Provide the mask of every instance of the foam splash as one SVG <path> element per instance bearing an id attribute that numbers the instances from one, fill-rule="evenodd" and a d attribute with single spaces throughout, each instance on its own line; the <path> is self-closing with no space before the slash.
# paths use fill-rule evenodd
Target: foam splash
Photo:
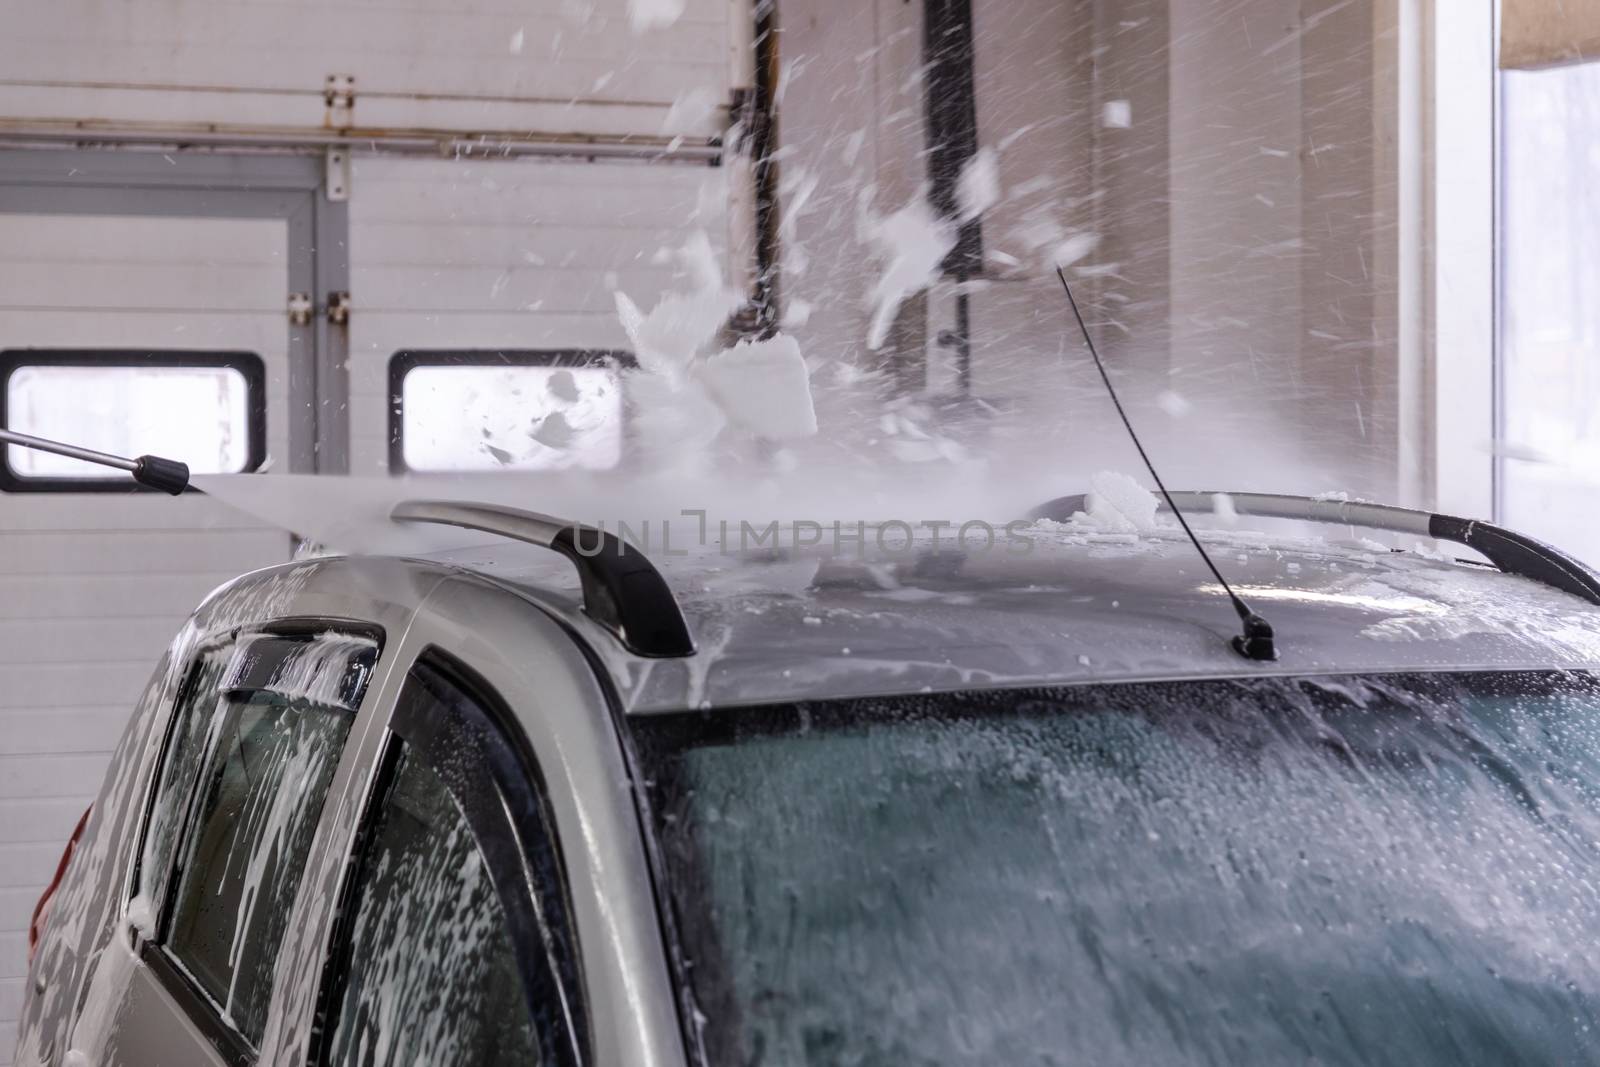
<path id="1" fill-rule="evenodd" d="M 709 465 L 711 446 L 727 427 L 734 427 L 773 441 L 814 435 L 817 425 L 806 365 L 795 339 L 781 335 L 759 340 L 743 340 L 726 349 L 712 353 L 715 339 L 744 300 L 738 292 L 725 284 L 719 262 L 706 234 L 701 231 L 665 257 L 677 259 L 693 288 L 667 292 L 647 314 L 620 290 L 615 294 L 620 322 L 634 346 L 640 369 L 627 380 L 635 432 L 642 453 L 654 466 L 699 471 Z M 558 427 L 540 430 L 560 434 Z"/>
<path id="2" fill-rule="evenodd" d="M 783 440 L 809 436 L 817 432 L 817 421 L 809 385 L 809 373 L 795 339 L 781 334 L 763 340 L 743 341 L 704 362 L 698 375 L 729 421 L 770 439 Z"/>
<path id="3" fill-rule="evenodd" d="M 1090 478 L 1092 490 L 1087 496 L 1087 512 L 1082 514 L 1088 523 L 1108 532 L 1135 533 L 1151 529 L 1156 525 L 1155 517 L 1159 502 L 1156 496 L 1128 475 L 1112 471 L 1100 471 Z"/>
<path id="4" fill-rule="evenodd" d="M 905 207 L 882 219 L 869 219 L 865 227 L 867 237 L 877 248 L 885 266 L 873 290 L 874 309 L 867 340 L 868 348 L 875 351 L 882 347 L 902 303 L 937 280 L 941 263 L 957 242 L 956 231 L 949 221 L 939 218 L 928 203 L 925 190 L 921 190 Z"/>
<path id="5" fill-rule="evenodd" d="M 997 156 L 992 148 L 984 147 L 968 160 L 961 173 L 957 188 L 961 222 L 965 222 L 978 217 L 999 202 L 1001 194 Z"/>

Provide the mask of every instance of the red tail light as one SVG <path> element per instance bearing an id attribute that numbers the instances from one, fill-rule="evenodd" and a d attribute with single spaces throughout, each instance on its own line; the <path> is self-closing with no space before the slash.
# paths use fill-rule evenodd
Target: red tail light
<path id="1" fill-rule="evenodd" d="M 31 917 L 28 934 L 27 963 L 31 966 L 44 932 L 51 902 L 63 879 L 92 811 L 92 804 L 82 815 L 64 849 L 53 878 L 36 905 Z"/>

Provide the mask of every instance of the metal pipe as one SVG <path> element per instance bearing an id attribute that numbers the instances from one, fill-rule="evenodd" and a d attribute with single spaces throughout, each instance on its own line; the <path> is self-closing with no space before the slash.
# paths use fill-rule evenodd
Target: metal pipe
<path id="1" fill-rule="evenodd" d="M 966 286 L 967 276 L 963 273 L 958 280 L 960 285 L 956 299 L 956 346 L 959 392 L 962 397 L 971 395 L 972 373 L 972 358 L 970 300 Z"/>
<path id="2" fill-rule="evenodd" d="M 778 0 L 756 0 L 753 11 L 755 40 L 755 85 L 751 120 L 753 128 L 750 141 L 754 172 L 757 270 L 754 303 L 759 312 L 763 337 L 776 332 L 781 318 L 781 214 L 779 200 L 780 173 L 777 92 L 781 77 L 781 45 Z"/>
<path id="3" fill-rule="evenodd" d="M 114 468 L 132 473 L 139 469 L 138 461 L 75 446 L 47 440 L 0 428 L 0 441 L 18 446 L 55 454 L 90 463 Z"/>
<path id="4" fill-rule="evenodd" d="M 0 442 L 54 454 L 77 460 L 128 472 L 138 484 L 174 495 L 182 494 L 189 487 L 190 471 L 185 463 L 156 456 L 145 455 L 130 459 L 32 436 L 0 428 Z"/>
<path id="5" fill-rule="evenodd" d="M 0 120 L 0 142 L 19 145 L 90 145 L 137 148 L 167 148 L 250 149 L 317 153 L 334 147 L 360 153 L 475 157 L 488 159 L 512 157 L 585 158 L 661 163 L 719 164 L 724 149 L 717 140 L 619 136 L 608 138 L 556 135 L 543 136 L 517 132 L 469 134 L 427 130 L 351 129 L 335 131 L 240 127 L 191 130 L 165 126 L 104 125 L 93 123 L 50 124 L 18 120 Z"/>
<path id="6" fill-rule="evenodd" d="M 1358 526 L 1425 537 L 1429 536 L 1430 513 L 1395 506 L 1334 498 L 1309 498 L 1290 495 L 1246 492 L 1226 493 L 1199 491 L 1173 494 L 1180 506 L 1188 510 L 1215 510 L 1217 497 L 1226 496 L 1232 503 L 1237 514 L 1329 524 Z"/>
<path id="7" fill-rule="evenodd" d="M 1218 497 L 1226 497 L 1237 515 L 1311 522 L 1320 524 L 1348 525 L 1425 537 L 1438 536 L 1430 532 L 1432 513 L 1403 507 L 1340 499 L 1251 492 L 1175 491 L 1170 493 L 1173 503 L 1185 512 L 1214 512 L 1219 505 Z M 1081 494 L 1055 499 L 1035 510 L 1031 517 L 1065 522 L 1076 512 L 1088 510 L 1087 496 Z M 1160 510 L 1169 510 L 1163 499 L 1158 505 Z"/>

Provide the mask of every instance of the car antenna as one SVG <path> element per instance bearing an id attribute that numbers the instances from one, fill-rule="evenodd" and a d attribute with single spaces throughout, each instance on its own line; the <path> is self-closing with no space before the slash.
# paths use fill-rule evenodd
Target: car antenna
<path id="1" fill-rule="evenodd" d="M 0 443 L 4 443 L 63 456 L 128 472 L 138 484 L 174 495 L 182 494 L 189 485 L 190 472 L 188 466 L 181 462 L 150 455 L 129 459 L 2 429 L 0 429 Z"/>
<path id="2" fill-rule="evenodd" d="M 1085 323 L 1062 268 L 1058 266 L 1056 270 L 1087 348 L 1120 418 L 1139 455 L 1165 501 L 1194 547 L 1228 596 L 1242 623 L 1243 633 L 1232 638 L 1231 645 L 1239 654 L 1254 660 L 1275 660 L 1277 656 L 1273 630 L 1269 623 L 1250 608 L 1225 579 L 1202 544 L 1196 536 L 1165 486 L 1122 405 Z"/>

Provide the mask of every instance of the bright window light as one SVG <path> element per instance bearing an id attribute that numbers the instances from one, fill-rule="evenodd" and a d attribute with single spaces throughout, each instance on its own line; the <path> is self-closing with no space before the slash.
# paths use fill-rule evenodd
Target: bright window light
<path id="1" fill-rule="evenodd" d="M 1594 524 L 1595 496 L 1600 489 L 1600 302 L 1600 202 L 1593 193 L 1600 183 L 1600 66 L 1584 64 L 1547 70 L 1508 72 L 1503 81 L 1504 137 L 1502 364 L 1502 424 L 1499 450 L 1503 519 L 1510 525 L 1571 551 L 1590 564 L 1600 565 L 1600 536 Z"/>
<path id="2" fill-rule="evenodd" d="M 624 406 L 618 371 L 604 366 L 498 365 L 456 365 L 413 366 L 405 374 L 399 392 L 401 454 L 406 469 L 417 471 L 610 469 L 622 459 Z"/>
<path id="3" fill-rule="evenodd" d="M 126 457 L 153 454 L 186 462 L 193 473 L 236 473 L 251 465 L 250 388 L 245 374 L 231 366 L 113 365 L 49 365 L 16 365 L 6 382 L 6 426 L 14 431 Z M 6 459 L 13 475 L 22 479 L 106 479 L 110 473 L 104 467 L 11 445 Z"/>

